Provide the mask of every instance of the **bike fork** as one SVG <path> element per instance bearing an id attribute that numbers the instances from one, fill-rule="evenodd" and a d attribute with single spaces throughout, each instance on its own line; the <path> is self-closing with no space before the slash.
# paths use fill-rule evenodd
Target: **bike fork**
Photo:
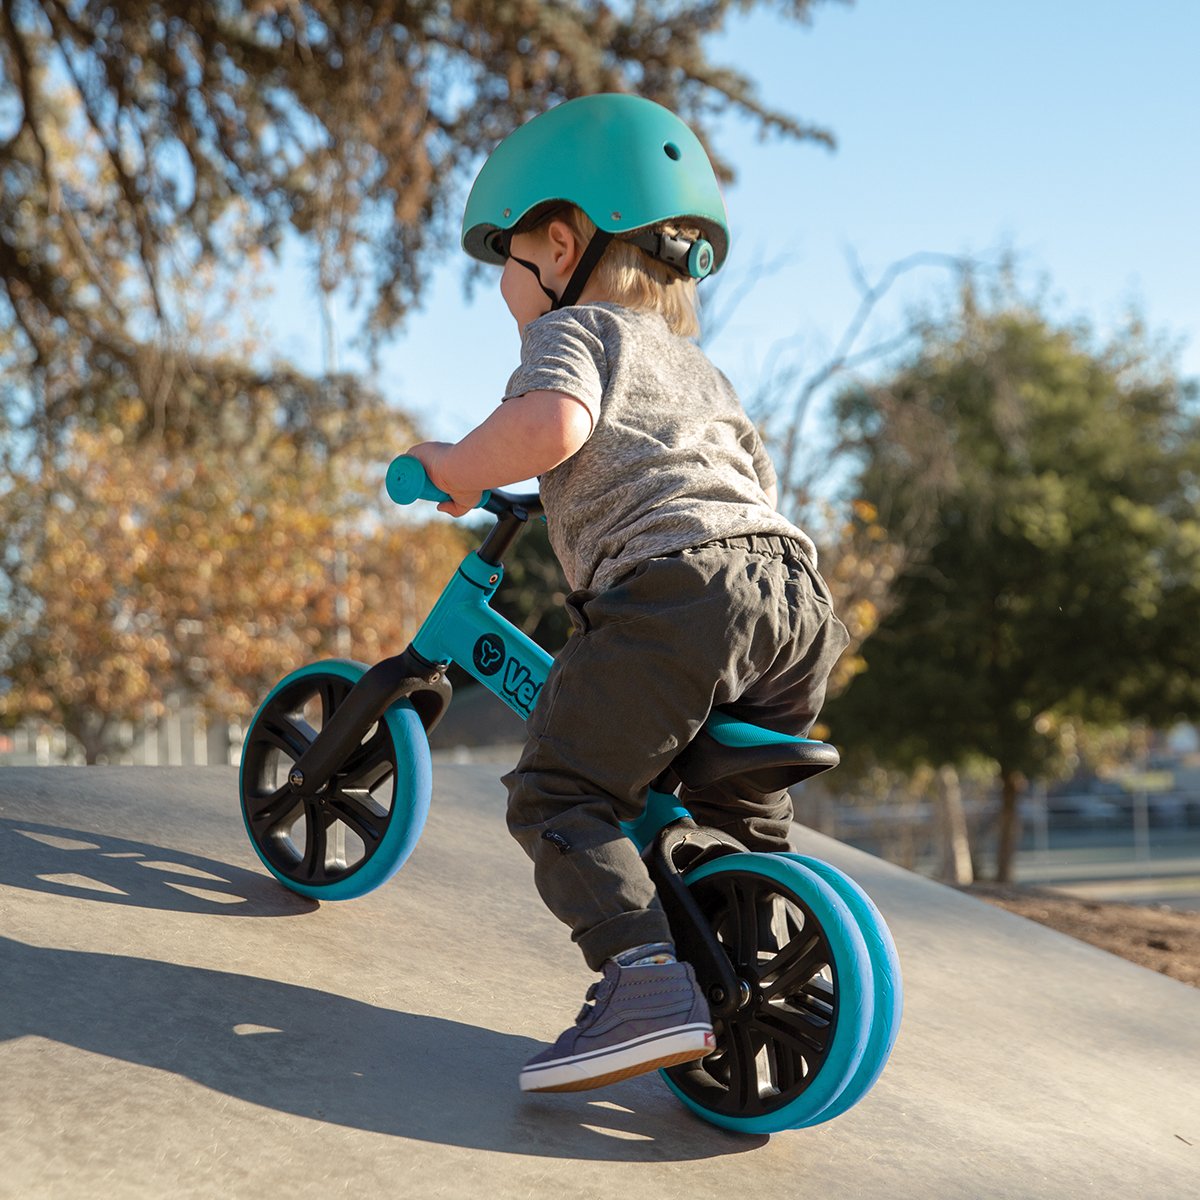
<path id="1" fill-rule="evenodd" d="M 729 854 L 746 852 L 745 847 L 730 837 L 698 826 L 687 817 L 663 828 L 643 857 L 669 922 L 679 958 L 693 966 L 714 1018 L 729 1018 L 748 1000 L 745 987 L 737 976 L 727 955 L 683 879 L 683 874 L 714 858 Z"/>
<path id="2" fill-rule="evenodd" d="M 410 647 L 400 654 L 379 662 L 367 671 L 332 714 L 313 742 L 295 763 L 288 776 L 292 788 L 310 795 L 321 790 L 357 747 L 370 729 L 398 699 L 409 698 L 427 733 L 436 724 L 449 704 L 452 690 L 443 665 L 430 664 Z"/>

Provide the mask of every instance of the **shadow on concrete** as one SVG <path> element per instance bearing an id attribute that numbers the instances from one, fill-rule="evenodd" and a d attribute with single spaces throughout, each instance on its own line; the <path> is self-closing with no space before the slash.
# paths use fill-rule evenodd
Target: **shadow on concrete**
<path id="1" fill-rule="evenodd" d="M 176 849 L 58 826 L 11 819 L 0 819 L 0 885 L 120 905 L 177 912 L 264 917 L 295 916 L 316 910 L 318 903 L 283 889 L 272 877 Z"/>
<path id="2" fill-rule="evenodd" d="M 38 948 L 0 937 L 0 978 L 8 982 L 0 1016 L 0 1040 L 33 1036 L 186 1077 L 214 1091 L 280 1112 L 366 1131 L 464 1147 L 544 1157 L 609 1161 L 685 1161 L 751 1150 L 768 1140 L 727 1134 L 693 1118 L 654 1080 L 655 1091 L 629 1084 L 600 1093 L 525 1098 L 516 1090 L 515 1071 L 540 1044 L 525 1038 L 442 1019 L 399 1012 L 311 988 L 230 973 L 109 954 Z"/>

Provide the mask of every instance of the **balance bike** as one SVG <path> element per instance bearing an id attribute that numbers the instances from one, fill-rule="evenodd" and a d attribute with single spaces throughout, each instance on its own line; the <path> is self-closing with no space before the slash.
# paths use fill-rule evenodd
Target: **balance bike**
<path id="1" fill-rule="evenodd" d="M 705 1059 L 660 1071 L 671 1091 L 701 1118 L 732 1131 L 767 1133 L 819 1124 L 847 1110 L 865 1095 L 884 1068 L 898 1032 L 902 1006 L 901 974 L 893 940 L 880 912 L 857 884 L 830 865 L 802 855 L 753 853 L 725 834 L 698 826 L 674 794 L 680 783 L 696 789 L 730 777 L 748 777 L 768 793 L 837 766 L 834 746 L 765 729 L 715 710 L 699 734 L 651 789 L 644 814 L 623 827 L 642 853 L 669 920 L 679 957 L 692 964 L 711 1007 L 717 1048 Z M 506 552 L 541 507 L 538 496 L 491 491 L 479 505 L 498 518 L 477 549 L 466 556 L 407 649 L 372 666 L 342 658 L 305 665 L 278 682 L 260 706 L 245 737 L 239 780 L 245 828 L 262 863 L 284 886 L 307 897 L 331 901 L 359 897 L 388 881 L 405 862 L 422 832 L 431 796 L 432 770 L 427 736 L 452 700 L 446 669 L 455 662 L 524 719 L 531 714 L 552 662 L 551 656 L 491 608 Z M 388 467 L 387 493 L 398 504 L 443 500 L 416 459 L 401 455 Z"/>

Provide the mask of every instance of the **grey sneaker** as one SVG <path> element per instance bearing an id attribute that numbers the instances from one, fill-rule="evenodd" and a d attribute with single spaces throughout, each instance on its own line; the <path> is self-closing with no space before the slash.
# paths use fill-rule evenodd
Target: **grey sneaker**
<path id="1" fill-rule="evenodd" d="M 574 1027 L 563 1033 L 552 1046 L 531 1058 L 519 1074 L 522 1091 L 573 1091 L 599 1087 L 659 1068 L 699 1059 L 713 1052 L 716 1045 L 708 1006 L 689 963 L 622 968 L 611 960 L 603 965 L 603 977 L 591 987 Z"/>

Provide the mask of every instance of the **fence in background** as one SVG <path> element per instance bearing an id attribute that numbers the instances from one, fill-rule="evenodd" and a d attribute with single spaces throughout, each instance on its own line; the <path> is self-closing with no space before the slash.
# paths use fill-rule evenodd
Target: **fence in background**
<path id="1" fill-rule="evenodd" d="M 239 724 L 208 719 L 198 710 L 183 708 L 139 725 L 124 723 L 119 731 L 119 749 L 108 756 L 107 763 L 114 765 L 151 765 L 174 766 L 235 765 L 239 764 L 244 731 Z M 84 765 L 84 753 L 67 735 L 62 728 L 32 721 L 0 734 L 0 765 Z"/>
<path id="2" fill-rule="evenodd" d="M 1189 782 L 1189 788 L 1114 794 L 1032 795 L 1021 804 L 1021 839 L 1016 861 L 1016 878 L 1022 882 L 1057 887 L 1085 899 L 1120 899 L 1140 903 L 1163 902 L 1179 908 L 1200 909 L 1200 790 Z M 946 880 L 963 879 L 952 870 L 945 815 L 933 801 L 918 801 L 862 806 L 831 791 L 797 796 L 797 820 L 830 836 L 915 871 Z M 969 847 L 976 878 L 992 878 L 998 838 L 999 803 L 997 797 L 982 797 L 964 802 Z"/>

